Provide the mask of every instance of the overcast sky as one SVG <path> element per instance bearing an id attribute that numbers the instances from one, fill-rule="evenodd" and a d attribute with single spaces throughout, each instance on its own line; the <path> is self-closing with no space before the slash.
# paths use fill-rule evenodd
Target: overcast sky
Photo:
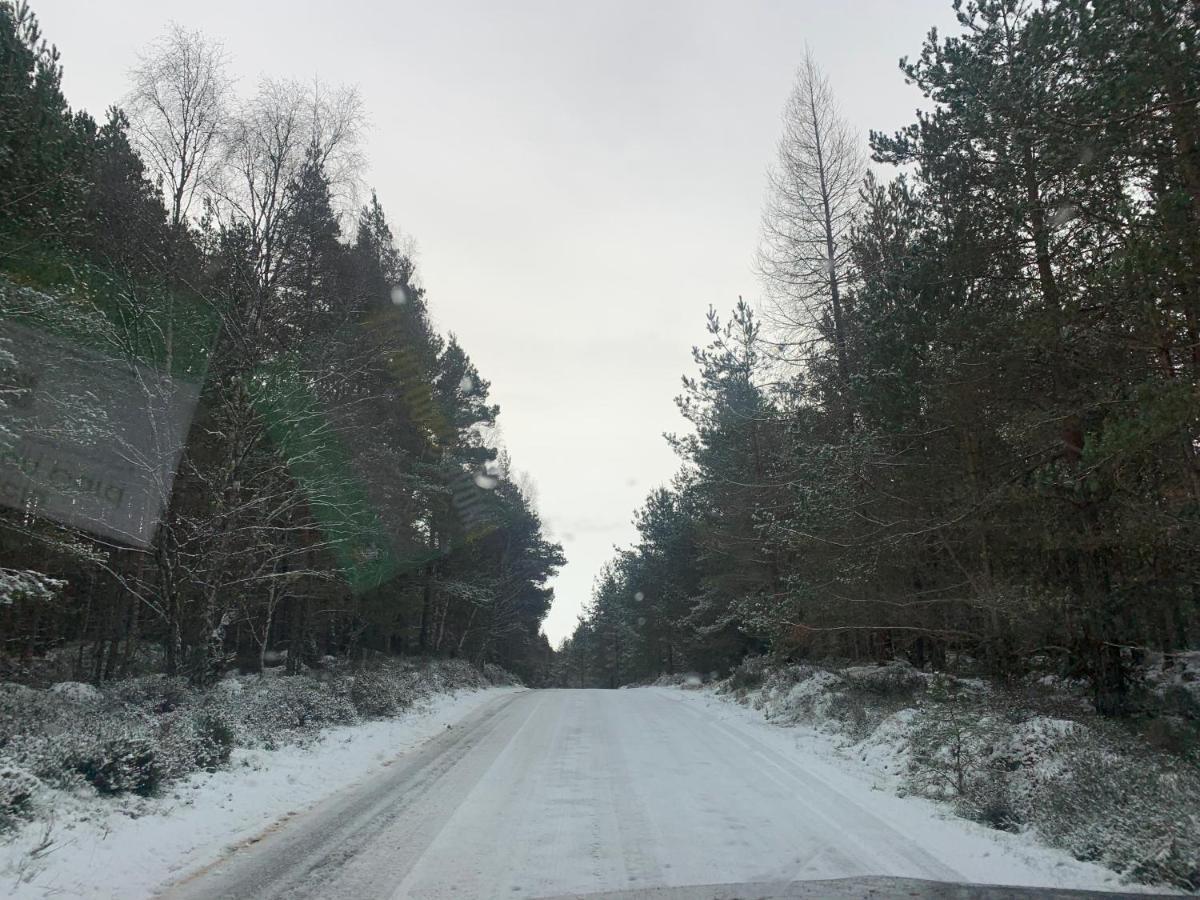
<path id="1" fill-rule="evenodd" d="M 245 90 L 262 74 L 358 85 L 370 118 L 368 183 L 376 188 L 393 225 L 416 239 L 419 267 L 437 326 L 457 333 L 501 404 L 501 432 L 517 469 L 530 473 L 550 535 L 564 544 L 569 564 L 555 582 L 557 597 L 544 629 L 555 643 L 570 632 L 602 563 L 634 537 L 631 514 L 650 490 L 668 481 L 678 465 L 661 436 L 683 425 L 673 403 L 710 304 L 722 309 L 760 294 L 752 269 L 766 169 L 778 137 L 779 115 L 807 41 L 829 76 L 848 120 L 863 132 L 908 124 L 921 98 L 896 70 L 899 56 L 917 53 L 928 27 L 953 25 L 949 0 L 792 0 L 788 2 L 629 0 L 466 0 L 298 2 L 294 0 L 122 0 L 34 0 L 46 36 L 62 50 L 68 100 L 99 115 L 123 94 L 136 55 L 171 19 L 222 40 Z"/>

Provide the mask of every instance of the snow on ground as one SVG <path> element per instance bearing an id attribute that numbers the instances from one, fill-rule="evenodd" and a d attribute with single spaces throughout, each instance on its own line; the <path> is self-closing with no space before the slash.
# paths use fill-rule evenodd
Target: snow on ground
<path id="1" fill-rule="evenodd" d="M 949 863 L 968 880 L 981 883 L 1156 893 L 1166 892 L 1164 888 L 1127 884 L 1108 868 L 1075 859 L 1065 852 L 1043 845 L 1031 832 L 1015 833 L 1000 831 L 957 817 L 946 805 L 914 796 L 897 796 L 906 766 L 905 719 L 913 714 L 912 710 L 901 711 L 877 730 L 870 740 L 849 745 L 835 735 L 804 724 L 772 725 L 761 711 L 736 703 L 730 694 L 718 694 L 711 688 L 652 687 L 645 690 L 662 692 L 697 709 L 726 728 L 748 735 L 795 760 L 833 791 L 870 808 L 871 813 L 906 835 L 920 835 L 921 845 L 934 856 Z"/>
<path id="2" fill-rule="evenodd" d="M 126 898 L 150 895 L 160 883 L 207 864 L 235 845 L 255 839 L 276 822 L 288 819 L 325 798 L 363 780 L 497 696 L 523 689 L 512 687 L 494 687 L 439 696 L 399 717 L 328 729 L 309 747 L 288 746 L 274 751 L 235 749 L 229 767 L 213 773 L 198 773 L 167 786 L 162 797 L 149 799 L 82 797 L 61 812 L 47 834 L 43 825 L 30 825 L 10 843 L 0 844 L 0 894 L 16 897 L 103 897 Z"/>
<path id="3" fill-rule="evenodd" d="M 861 764 L 839 759 L 824 736 L 770 726 L 757 716 L 702 693 L 647 687 L 620 691 L 586 690 L 533 691 L 513 697 L 484 722 L 465 723 L 455 742 L 439 748 L 445 765 L 419 760 L 343 797 L 335 808 L 321 808 L 181 888 L 180 900 L 204 900 L 216 896 L 335 900 L 464 900 L 501 897 L 539 898 L 623 889 L 807 881 L 835 878 L 885 876 L 1014 885 L 1121 890 L 1116 875 L 1013 835 L 1002 834 L 951 816 L 933 802 L 896 797 Z"/>
<path id="4" fill-rule="evenodd" d="M 485 725 L 464 722 L 451 740 L 414 749 L 511 687 L 440 697 L 402 718 L 329 729 L 310 749 L 236 751 L 231 768 L 174 782 L 160 799 L 83 800 L 60 816 L 47 851 L 30 858 L 41 833 L 32 825 L 11 845 L 0 848 L 0 889 L 18 897 L 143 897 L 189 873 L 205 870 L 184 896 L 211 897 L 233 884 L 233 895 L 302 897 L 529 898 L 621 888 L 799 880 L 874 875 L 1033 886 L 1137 891 L 1109 870 L 1039 844 L 1031 833 L 1004 833 L 955 816 L 945 803 L 895 795 L 903 774 L 904 713 L 875 731 L 871 742 L 841 745 L 837 736 L 807 726 L 781 727 L 707 689 L 648 688 L 623 691 L 534 691 L 499 705 Z"/>
<path id="5" fill-rule="evenodd" d="M 368 840 L 327 883 L 275 896 L 336 898 L 386 897 L 437 900 L 496 897 L 546 897 L 615 889 L 784 881 L 879 875 L 977 883 L 1126 890 L 1113 872 L 1043 847 L 1026 836 L 1003 834 L 955 817 L 936 803 L 893 795 L 890 780 L 837 755 L 830 739 L 805 729 L 783 729 L 767 724 L 756 714 L 701 692 L 647 688 L 622 691 L 556 691 L 525 694 L 505 709 L 501 723 L 465 764 L 475 772 L 456 791 L 436 790 L 428 801 L 433 839 L 384 832 Z"/>

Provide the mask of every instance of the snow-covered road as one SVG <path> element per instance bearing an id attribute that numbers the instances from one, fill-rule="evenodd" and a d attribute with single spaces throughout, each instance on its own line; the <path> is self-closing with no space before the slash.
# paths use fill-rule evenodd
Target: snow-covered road
<path id="1" fill-rule="evenodd" d="M 167 892 L 171 898 L 225 897 L 420 898 L 533 897 L 646 887 L 807 880 L 860 875 L 888 875 L 971 882 L 1116 888 L 1103 872 L 1015 836 L 999 835 L 940 813 L 931 803 L 901 799 L 800 746 L 794 733 L 757 722 L 755 714 L 676 690 L 654 688 L 617 691 L 534 691 L 500 696 L 382 773 L 252 842 Z"/>

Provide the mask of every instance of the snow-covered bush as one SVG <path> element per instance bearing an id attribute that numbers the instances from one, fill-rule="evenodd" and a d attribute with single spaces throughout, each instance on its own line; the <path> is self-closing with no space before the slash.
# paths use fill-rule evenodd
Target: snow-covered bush
<path id="1" fill-rule="evenodd" d="M 479 670 L 463 659 L 445 660 L 428 670 L 427 682 L 431 690 L 439 692 L 463 689 L 475 689 L 488 686 L 488 681 Z"/>
<path id="2" fill-rule="evenodd" d="M 349 677 L 349 696 L 358 714 L 369 719 L 390 716 L 411 706 L 421 698 L 432 692 L 484 687 L 488 685 L 511 685 L 520 683 L 515 676 L 498 666 L 487 662 L 479 670 L 463 660 L 448 660 L 431 667 L 417 668 L 405 663 L 388 663 L 358 671 Z"/>
<path id="3" fill-rule="evenodd" d="M 1098 861 L 1138 881 L 1170 883 L 1189 890 L 1200 890 L 1200 773 L 1195 766 L 1164 754 L 1150 753 L 1117 735 L 1078 732 L 1060 744 L 1057 755 L 1036 765 L 1026 787 L 1024 803 L 1027 820 L 1050 842 L 1066 849 L 1079 859 Z"/>
<path id="4" fill-rule="evenodd" d="M 287 740 L 287 732 L 311 730 L 329 725 L 346 724 L 355 721 L 357 715 L 349 694 L 349 685 L 343 680 L 319 680 L 309 675 L 273 679 L 243 699 L 247 714 L 246 724 L 255 735 L 274 745 L 281 739 Z"/>
<path id="5" fill-rule="evenodd" d="M 87 786 L 102 794 L 151 794 L 161 785 L 199 770 L 211 770 L 226 764 L 236 746 L 274 747 L 311 740 L 324 727 L 395 714 L 435 692 L 486 686 L 492 680 L 511 683 L 511 677 L 494 666 L 486 676 L 463 661 L 390 662 L 356 673 L 335 671 L 284 677 L 274 674 L 230 677 L 207 691 L 196 690 L 183 679 L 158 675 L 139 677 L 95 687 L 70 681 L 42 690 L 0 682 L 0 771 L 22 773 L 9 776 L 11 791 L 0 785 L 0 816 L 11 820 L 28 802 L 26 787 L 42 785 L 71 790 Z"/>
<path id="6" fill-rule="evenodd" d="M 990 747 L 989 763 L 992 767 L 1008 772 L 1031 771 L 1043 766 L 1087 735 L 1088 729 L 1077 721 L 1035 715 L 1002 730 Z"/>
<path id="7" fill-rule="evenodd" d="M 992 757 L 992 747 L 1003 730 L 1002 721 L 977 711 L 958 711 L 952 702 L 920 710 L 910 738 L 909 768 L 906 783 L 908 789 L 922 796 L 951 801 L 960 815 L 999 829 L 1012 830 L 1024 823 L 1012 799 L 1008 779 Z"/>
<path id="8" fill-rule="evenodd" d="M 105 739 L 93 746 L 73 760 L 73 768 L 99 792 L 105 794 L 134 793 L 144 796 L 152 794 L 162 780 L 163 774 L 155 747 L 149 739 L 132 735 L 121 735 Z"/>
<path id="9" fill-rule="evenodd" d="M 487 681 L 496 686 L 505 686 L 520 685 L 521 681 L 516 676 L 499 666 L 492 663 L 484 663 L 482 667 L 482 672 Z"/>
<path id="10" fill-rule="evenodd" d="M 911 765 L 911 737 L 914 727 L 914 721 L 919 714 L 918 710 L 910 707 L 902 709 L 885 717 L 873 732 L 852 748 L 859 759 L 891 775 L 906 773 Z M 901 793 L 907 793 L 902 787 Z"/>
<path id="11" fill-rule="evenodd" d="M 35 713 L 39 705 L 39 698 L 45 697 L 49 692 L 36 690 L 23 685 L 4 681 L 0 686 L 0 722 L 4 726 L 0 733 L 0 751 L 4 747 L 7 739 L 23 732 L 28 716 Z"/>
<path id="12" fill-rule="evenodd" d="M 772 702 L 768 701 L 768 712 L 772 717 L 786 721 L 822 724 L 831 718 L 830 713 L 844 682 L 833 672 L 814 671 L 807 673 L 807 677 L 792 684 L 786 693 L 777 692 Z"/>
<path id="13" fill-rule="evenodd" d="M 164 675 L 149 675 L 112 682 L 105 687 L 106 696 L 110 701 L 161 714 L 169 713 L 190 702 L 194 693 L 187 680 L 181 677 L 171 677 Z"/>
<path id="14" fill-rule="evenodd" d="M 895 660 L 885 665 L 848 667 L 836 671 L 842 683 L 832 692 L 825 709 L 825 714 L 840 723 L 840 727 L 855 741 L 862 740 L 871 734 L 892 714 L 915 705 L 926 688 L 927 677 L 902 660 Z"/>
<path id="15" fill-rule="evenodd" d="M 0 764 L 12 765 L 27 771 L 46 783 L 57 784 L 63 782 L 67 772 L 72 770 L 70 756 L 73 742 L 67 739 L 68 734 L 83 735 L 93 723 L 89 709 L 79 709 L 75 702 L 52 690 L 41 691 L 14 684 L 2 684 L 0 690 Z"/>
<path id="16" fill-rule="evenodd" d="M 910 702 L 914 695 L 925 688 L 925 677 L 904 660 L 894 660 L 886 665 L 849 667 L 838 671 L 849 689 L 888 698 L 900 697 Z"/>
<path id="17" fill-rule="evenodd" d="M 198 748 L 197 761 L 200 767 L 210 770 L 228 763 L 235 743 L 235 733 L 231 725 L 219 715 L 205 714 L 200 718 L 196 728 L 197 744 Z"/>
<path id="18" fill-rule="evenodd" d="M 725 683 L 728 690 L 736 692 L 756 688 L 762 685 L 771 662 L 770 657 L 765 655 L 747 657 L 731 672 Z"/>
<path id="19" fill-rule="evenodd" d="M 841 684 L 841 680 L 833 673 L 813 666 L 801 665 L 791 665 L 774 670 L 768 673 L 758 694 L 752 702 L 770 718 L 785 723 L 823 724 L 832 694 Z"/>
<path id="20" fill-rule="evenodd" d="M 38 779 L 29 773 L 12 766 L 0 766 L 0 833 L 30 815 L 33 799 L 40 785 Z"/>
<path id="21" fill-rule="evenodd" d="M 86 703 L 100 700 L 102 695 L 96 688 L 89 684 L 68 681 L 57 683 L 51 686 L 49 690 L 57 695 L 79 703 Z"/>
<path id="22" fill-rule="evenodd" d="M 649 682 L 649 686 L 666 687 L 677 687 L 685 689 L 697 689 L 703 686 L 703 678 L 698 672 L 687 672 L 685 673 L 663 674 Z"/>
<path id="23" fill-rule="evenodd" d="M 730 693 L 764 711 L 768 718 L 783 723 L 802 723 L 843 732 L 858 740 L 871 733 L 888 716 L 913 704 L 917 695 L 925 689 L 926 677 L 904 662 L 896 662 L 883 666 L 866 666 L 833 670 L 806 664 L 772 666 L 767 657 L 753 657 L 748 659 L 717 687 L 719 693 Z"/>
<path id="24" fill-rule="evenodd" d="M 1080 859 L 1099 862 L 1137 881 L 1166 882 L 1191 889 L 1200 888 L 1200 770 L 1186 759 L 1155 751 L 1130 734 L 1098 719 L 1089 724 L 1003 707 L 1003 699 L 984 693 L 971 694 L 938 687 L 931 689 L 931 702 L 922 707 L 910 737 L 912 749 L 907 785 L 922 794 L 952 800 L 960 814 L 998 828 L 1034 827 L 1049 843 L 1062 847 Z"/>
<path id="25" fill-rule="evenodd" d="M 369 718 L 379 718 L 393 715 L 413 702 L 415 697 L 410 678 L 399 677 L 398 673 L 385 670 L 367 670 L 354 676 L 350 688 L 351 700 L 359 715 Z"/>
<path id="26" fill-rule="evenodd" d="M 227 763 L 237 742 L 236 732 L 225 711 L 215 709 L 212 703 L 194 702 L 183 708 L 159 719 L 156 741 L 159 765 L 162 771 L 164 780 L 172 780 L 199 769 L 213 770 Z"/>

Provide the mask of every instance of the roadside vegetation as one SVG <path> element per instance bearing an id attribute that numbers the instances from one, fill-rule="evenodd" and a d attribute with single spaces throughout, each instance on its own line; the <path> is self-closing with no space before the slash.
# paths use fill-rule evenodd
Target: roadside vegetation
<path id="1" fill-rule="evenodd" d="M 6 724 L 0 736 L 0 840 L 36 823 L 50 823 L 64 811 L 100 798 L 153 798 L 169 793 L 176 782 L 193 773 L 227 768 L 235 751 L 302 747 L 318 739 L 325 728 L 405 715 L 437 695 L 514 683 L 514 677 L 495 666 L 477 668 L 462 660 L 383 661 L 355 670 L 331 658 L 323 669 L 289 677 L 281 665 L 248 676 L 232 673 L 207 689 L 199 689 L 180 676 L 148 675 L 94 685 L 68 681 L 39 689 L 11 683 L 0 684 L 0 720 Z"/>

